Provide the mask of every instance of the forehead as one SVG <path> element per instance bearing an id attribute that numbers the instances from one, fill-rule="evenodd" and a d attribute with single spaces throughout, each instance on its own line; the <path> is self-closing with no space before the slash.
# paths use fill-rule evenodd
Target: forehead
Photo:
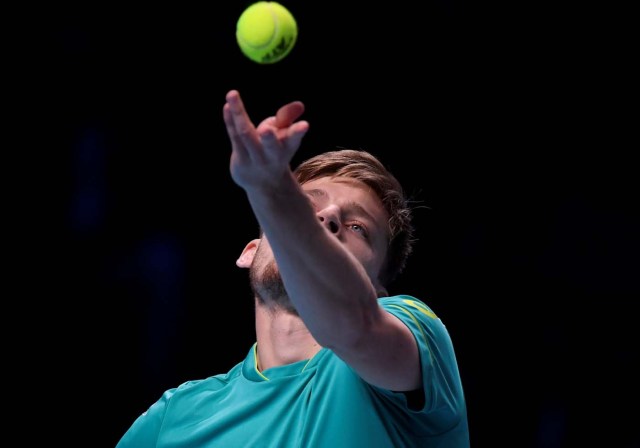
<path id="1" fill-rule="evenodd" d="M 375 192 L 362 182 L 353 179 L 345 178 L 324 177 L 306 182 L 302 186 L 303 190 L 319 201 L 329 201 L 339 204 L 352 204 L 360 206 L 375 219 L 387 219 L 387 214 L 382 202 Z"/>

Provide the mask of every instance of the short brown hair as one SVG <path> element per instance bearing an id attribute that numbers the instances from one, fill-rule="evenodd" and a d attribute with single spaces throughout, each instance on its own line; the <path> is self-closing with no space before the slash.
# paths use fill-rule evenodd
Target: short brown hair
<path id="1" fill-rule="evenodd" d="M 400 183 L 396 178 L 382 163 L 379 159 L 367 151 L 348 149 L 340 149 L 319 154 L 304 161 L 293 171 L 300 184 L 324 177 L 344 177 L 354 179 L 364 183 L 375 192 L 380 199 L 389 217 L 388 226 L 388 233 L 389 237 L 387 258 L 379 279 L 386 288 L 404 270 L 408 258 L 413 250 L 414 238 L 413 213 L 408 200 Z"/>

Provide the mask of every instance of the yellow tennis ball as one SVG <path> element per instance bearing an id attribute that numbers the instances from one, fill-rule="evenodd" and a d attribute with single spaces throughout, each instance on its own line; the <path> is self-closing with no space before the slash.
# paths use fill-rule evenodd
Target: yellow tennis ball
<path id="1" fill-rule="evenodd" d="M 290 53 L 296 42 L 298 33 L 297 24 L 291 12 L 279 3 L 267 1 L 259 1 L 246 8 L 238 19 L 236 31 L 237 42 L 242 52 L 250 59 L 261 64 L 270 64 L 281 60 Z"/>

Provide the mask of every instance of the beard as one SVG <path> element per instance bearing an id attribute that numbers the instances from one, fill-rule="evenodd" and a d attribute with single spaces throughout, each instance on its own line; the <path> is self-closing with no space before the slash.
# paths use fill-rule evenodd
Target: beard
<path id="1" fill-rule="evenodd" d="M 283 282 L 276 263 L 273 259 L 261 264 L 262 258 L 259 248 L 249 270 L 250 286 L 254 295 L 260 304 L 264 305 L 275 311 L 281 310 L 291 314 L 298 315 L 297 311 L 291 302 Z"/>

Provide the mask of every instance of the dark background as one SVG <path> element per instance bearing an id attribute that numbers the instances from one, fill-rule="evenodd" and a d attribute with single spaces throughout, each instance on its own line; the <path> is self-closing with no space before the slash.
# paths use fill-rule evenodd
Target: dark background
<path id="1" fill-rule="evenodd" d="M 55 182 L 41 191 L 65 226 L 56 252 L 46 253 L 40 262 L 55 280 L 58 299 L 47 302 L 39 316 L 49 329 L 42 341 L 56 398 L 74 411 L 60 412 L 63 443 L 112 447 L 135 419 L 165 390 L 186 381 L 225 372 L 243 358 L 255 339 L 252 300 L 245 272 L 234 261 L 258 229 L 243 193 L 231 180 L 228 169 L 230 149 L 221 114 L 226 91 L 238 88 L 255 123 L 272 114 L 286 101 L 303 100 L 311 127 L 293 163 L 337 146 L 367 149 L 382 158 L 421 206 L 416 209 L 419 243 L 404 275 L 390 288 L 392 293 L 409 293 L 425 300 L 444 321 L 454 340 L 467 396 L 472 447 L 638 446 L 637 327 L 634 305 L 639 295 L 637 168 L 632 158 L 638 147 L 629 109 L 637 113 L 624 25 L 608 27 L 616 17 L 610 11 L 527 2 L 515 5 L 447 0 L 379 4 L 357 1 L 285 2 L 298 21 L 299 39 L 286 60 L 262 67 L 242 56 L 235 42 L 235 22 L 249 1 L 199 6 L 176 4 L 124 7 L 106 2 L 52 9 L 40 47 L 46 51 L 37 75 L 44 95 L 43 130 L 55 152 Z"/>

